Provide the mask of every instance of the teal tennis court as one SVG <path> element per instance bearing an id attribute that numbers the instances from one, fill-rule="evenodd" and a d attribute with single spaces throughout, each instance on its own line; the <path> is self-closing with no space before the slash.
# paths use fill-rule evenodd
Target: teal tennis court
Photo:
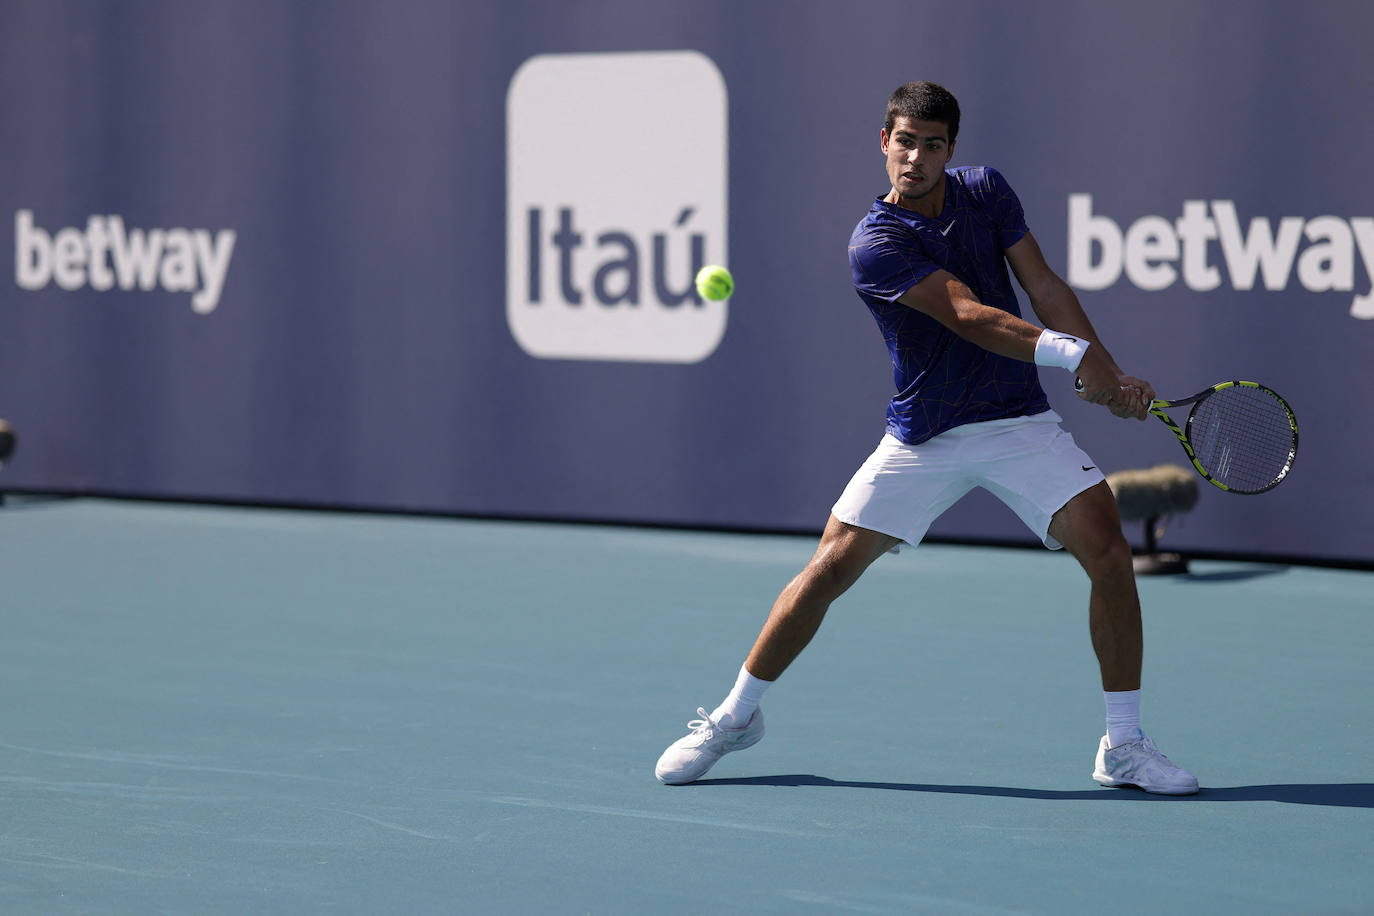
<path id="1" fill-rule="evenodd" d="M 930 545 L 883 560 L 836 606 L 812 646 L 765 699 L 770 735 L 754 749 L 725 758 L 703 783 L 670 789 L 653 780 L 652 764 L 696 712 L 723 697 L 775 594 L 811 553 L 813 538 L 124 502 L 12 498 L 0 511 L 4 622 L 0 659 L 5 711 L 0 743 L 0 909 L 7 912 L 192 913 L 1051 913 L 1128 912 L 1352 913 L 1374 911 L 1368 871 L 1374 840 L 1371 572 L 1198 560 L 1190 577 L 1142 579 L 1147 635 L 1144 725 L 1169 755 L 1198 774 L 1203 791 L 1181 800 L 1097 787 L 1088 778 L 1104 712 L 1086 627 L 1085 581 L 1071 559 L 1043 551 Z"/>

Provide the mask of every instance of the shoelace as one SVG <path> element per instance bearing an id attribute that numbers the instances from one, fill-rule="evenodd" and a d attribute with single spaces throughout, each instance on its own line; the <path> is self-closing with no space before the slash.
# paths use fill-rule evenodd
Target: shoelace
<path id="1" fill-rule="evenodd" d="M 1164 754 L 1157 747 L 1152 738 L 1146 736 L 1141 739 L 1140 744 L 1150 757 L 1169 770 L 1175 771 L 1179 771 L 1182 769 L 1176 765 Z"/>
<path id="2" fill-rule="evenodd" d="M 697 713 L 704 718 L 689 721 L 688 727 L 694 734 L 711 730 L 718 727 L 718 723 L 713 720 L 704 708 L 699 707 Z"/>
<path id="3" fill-rule="evenodd" d="M 1157 747 L 1151 738 L 1147 737 L 1142 742 L 1146 750 L 1153 756 L 1157 758 L 1170 767 L 1177 768 Z"/>

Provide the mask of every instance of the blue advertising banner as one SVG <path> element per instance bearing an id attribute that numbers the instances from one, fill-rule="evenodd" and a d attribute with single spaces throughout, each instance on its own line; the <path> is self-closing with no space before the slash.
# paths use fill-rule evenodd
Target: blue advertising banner
<path id="1" fill-rule="evenodd" d="M 0 414 L 18 430 L 19 447 L 0 475 L 4 488 L 468 514 L 816 531 L 845 482 L 881 436 L 892 373 L 881 338 L 850 280 L 846 249 L 851 228 L 887 186 L 878 136 L 887 95 L 909 79 L 934 79 L 956 92 L 964 112 L 953 164 L 996 166 L 1016 189 L 1047 260 L 1075 287 L 1117 362 L 1173 398 L 1233 377 L 1265 381 L 1292 401 L 1302 428 L 1297 467 L 1281 488 L 1249 499 L 1205 487 L 1197 507 L 1168 531 L 1173 549 L 1374 562 L 1372 433 L 1359 407 L 1374 388 L 1374 197 L 1357 155 L 1374 144 L 1374 77 L 1365 46 L 1374 8 L 1340 2 L 1115 5 L 891 2 L 766 4 L 724 2 L 375 2 L 18 0 L 0 7 L 0 245 L 14 263 L 0 294 Z M 1075 400 L 1067 372 L 1045 369 L 1041 380 L 1078 441 L 1107 471 L 1185 461 L 1162 425 L 1125 422 Z M 1032 541 L 1013 514 L 983 493 L 951 509 L 933 536 Z M 690 283 L 696 267 L 727 263 L 738 287 L 727 302 L 702 302 Z"/>

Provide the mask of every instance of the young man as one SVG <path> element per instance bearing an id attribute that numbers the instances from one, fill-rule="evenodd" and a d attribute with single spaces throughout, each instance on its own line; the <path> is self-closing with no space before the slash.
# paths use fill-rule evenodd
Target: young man
<path id="1" fill-rule="evenodd" d="M 903 542 L 917 546 L 934 520 L 973 487 L 983 486 L 1005 501 L 1050 549 L 1067 548 L 1090 578 L 1090 636 L 1099 664 L 1107 711 L 1107 734 L 1100 740 L 1092 779 L 1105 786 L 1133 785 L 1162 795 L 1197 792 L 1197 779 L 1165 758 L 1138 727 L 1143 631 L 1130 554 L 1111 491 L 1094 463 L 1061 427 L 1039 384 L 1036 365 L 1061 367 L 1081 379 L 1079 396 L 1120 416 L 1144 419 L 1155 392 L 1147 382 L 1124 374 L 1104 348 L 1070 287 L 1051 270 L 1026 225 L 1020 203 L 1005 179 L 991 168 L 950 168 L 961 115 L 955 97 L 935 83 L 904 84 L 891 95 L 880 140 L 892 189 L 876 200 L 851 237 L 849 253 L 856 290 L 871 311 L 890 349 L 898 392 L 888 406 L 886 435 L 835 504 L 814 557 L 780 594 L 729 695 L 711 714 L 700 708 L 690 734 L 671 745 L 657 762 L 657 779 L 681 785 L 701 778 L 723 754 L 753 746 L 764 734 L 760 697 L 811 640 L 830 605 L 879 557 Z M 1045 329 L 1024 321 L 1007 270 L 1008 263 Z"/>

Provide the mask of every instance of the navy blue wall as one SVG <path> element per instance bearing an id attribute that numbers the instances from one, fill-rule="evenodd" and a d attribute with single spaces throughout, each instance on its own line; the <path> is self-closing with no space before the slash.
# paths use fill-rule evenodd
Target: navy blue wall
<path id="1" fill-rule="evenodd" d="M 886 95 L 907 79 L 935 78 L 957 93 L 965 112 L 955 163 L 997 165 L 1013 184 L 1050 262 L 1074 283 L 1118 362 L 1173 397 L 1238 376 L 1265 381 L 1290 397 L 1302 425 L 1302 450 L 1289 483 L 1253 500 L 1211 491 L 1167 539 L 1175 548 L 1374 561 L 1368 398 L 1372 392 L 1374 208 L 1363 152 L 1374 147 L 1374 74 L 1366 48 L 1374 7 L 1348 3 L 1035 4 L 637 2 L 48 2 L 0 6 L 0 249 L 14 255 L 13 275 L 0 288 L 0 413 L 18 428 L 21 447 L 3 473 L 6 487 L 447 512 L 814 530 L 852 471 L 880 437 L 891 378 L 881 340 L 850 285 L 845 247 L 852 225 L 886 185 L 877 139 Z M 1043 381 L 1080 442 L 1108 470 L 1183 459 L 1159 423 L 1131 424 L 1075 402 L 1065 373 L 1046 369 Z M 951 511 L 932 532 L 947 537 L 1030 539 L 1000 503 L 976 494 Z M 726 307 L 670 300 L 686 286 L 695 235 L 702 257 L 730 264 L 739 288 Z M 530 210 L 539 210 L 539 242 L 530 245 Z"/>

